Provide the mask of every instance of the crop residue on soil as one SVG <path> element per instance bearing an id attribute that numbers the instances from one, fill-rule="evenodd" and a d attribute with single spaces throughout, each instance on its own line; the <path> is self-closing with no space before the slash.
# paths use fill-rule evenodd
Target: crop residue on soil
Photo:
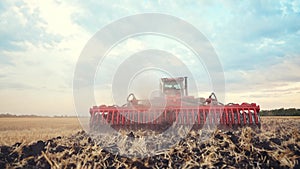
<path id="1" fill-rule="evenodd" d="M 300 125 L 298 121 L 287 119 L 280 120 L 269 120 L 264 122 L 260 131 L 254 130 L 248 127 L 239 130 L 227 131 L 215 130 L 208 140 L 201 141 L 201 131 L 193 131 L 189 133 L 187 137 L 183 139 L 173 146 L 156 153 L 152 156 L 148 156 L 141 158 L 124 156 L 127 151 L 132 151 L 132 149 L 123 149 L 117 148 L 113 150 L 103 148 L 104 144 L 96 141 L 83 131 L 68 137 L 59 137 L 44 141 L 39 141 L 26 145 L 19 143 L 9 146 L 0 146 L 0 168 L 19 168 L 66 168 L 117 168 L 188 168 L 211 167 L 260 168 L 300 168 L 300 134 L 299 129 Z M 124 139 L 131 139 L 137 141 L 144 138 L 138 132 L 128 133 L 124 135 Z M 162 140 L 155 143 L 157 145 L 162 144 L 166 141 Z"/>

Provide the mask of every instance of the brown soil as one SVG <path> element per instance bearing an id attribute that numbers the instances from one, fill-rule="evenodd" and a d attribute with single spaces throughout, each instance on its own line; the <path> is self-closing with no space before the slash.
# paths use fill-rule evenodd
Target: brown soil
<path id="1" fill-rule="evenodd" d="M 0 146 L 0 168 L 91 168 L 172 168 L 275 168 L 300 168 L 300 119 L 279 118 L 281 119 L 262 118 L 262 130 L 255 130 L 248 127 L 231 131 L 227 131 L 215 130 L 208 140 L 202 141 L 204 131 L 191 131 L 188 136 L 177 143 L 173 146 L 159 151 L 152 155 L 141 158 L 137 157 L 130 157 L 126 156 L 127 151 L 133 151 L 124 144 L 124 149 L 109 147 L 102 141 L 92 139 L 88 134 L 83 131 L 71 136 L 64 136 L 42 141 L 42 140 L 30 144 L 18 143 L 11 146 Z M 143 137 L 142 132 L 123 132 L 122 138 L 132 141 L 131 148 L 134 142 L 139 142 Z M 171 139 L 166 138 L 153 144 L 157 145 L 162 145 Z M 137 150 L 137 154 L 141 151 Z"/>

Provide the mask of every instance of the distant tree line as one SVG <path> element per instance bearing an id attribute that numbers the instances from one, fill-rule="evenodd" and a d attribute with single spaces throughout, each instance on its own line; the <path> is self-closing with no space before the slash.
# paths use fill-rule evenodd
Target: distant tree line
<path id="1" fill-rule="evenodd" d="M 281 109 L 267 110 L 261 110 L 260 113 L 261 116 L 300 116 L 300 109 L 292 108 L 285 109 L 283 108 L 279 108 Z"/>
<path id="2" fill-rule="evenodd" d="M 39 117 L 41 116 L 33 115 L 17 115 L 6 113 L 4 114 L 0 114 L 0 118 L 3 117 L 12 117 L 10 118 L 17 117 Z"/>

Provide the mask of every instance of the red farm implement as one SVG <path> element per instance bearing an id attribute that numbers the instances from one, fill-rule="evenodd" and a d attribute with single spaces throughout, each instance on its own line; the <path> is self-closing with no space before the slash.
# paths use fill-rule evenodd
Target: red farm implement
<path id="1" fill-rule="evenodd" d="M 203 98 L 197 98 L 188 95 L 187 81 L 187 77 L 180 77 L 178 78 L 161 78 L 160 91 L 164 94 L 149 101 L 145 100 L 137 100 L 133 93 L 128 96 L 126 105 L 120 106 L 108 106 L 104 105 L 98 106 L 93 106 L 90 110 L 91 117 L 90 120 L 90 128 L 94 130 L 103 126 L 108 125 L 118 130 L 121 129 L 141 129 L 164 130 L 173 125 L 188 125 L 194 128 L 201 128 L 206 124 L 216 124 L 219 126 L 232 127 L 237 126 L 251 126 L 260 127 L 259 106 L 254 103 L 230 104 L 225 105 L 219 102 L 213 92 L 207 99 Z"/>

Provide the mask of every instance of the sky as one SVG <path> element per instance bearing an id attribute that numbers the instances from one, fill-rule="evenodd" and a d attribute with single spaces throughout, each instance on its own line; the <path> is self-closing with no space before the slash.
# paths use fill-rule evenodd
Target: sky
<path id="1" fill-rule="evenodd" d="M 0 113 L 50 115 L 76 115 L 73 92 L 73 79 L 77 61 L 83 49 L 90 39 L 103 27 L 122 18 L 143 13 L 160 13 L 177 17 L 193 25 L 204 35 L 213 47 L 222 66 L 225 82 L 224 101 L 237 103 L 250 102 L 259 104 L 262 109 L 288 108 L 292 107 L 300 108 L 300 1 L 273 0 L 259 1 L 246 0 L 242 1 L 187 1 L 175 2 L 170 0 L 158 1 L 103 1 L 93 0 L 89 1 L 35 0 L 28 1 L 8 0 L 1 0 L 0 6 Z M 188 67 L 201 87 L 198 93 L 192 93 L 206 98 L 212 89 L 204 66 L 195 61 L 193 54 L 188 48 L 178 42 L 167 37 L 151 35 L 130 38 L 119 43 L 109 52 L 98 69 L 95 79 L 95 97 L 98 103 L 113 104 L 111 84 L 118 71 L 118 66 L 127 62 L 131 55 L 149 49 L 156 49 L 163 50 L 175 55 L 177 59 L 173 65 Z M 140 88 L 138 80 L 129 88 Z M 158 73 L 153 79 L 162 75 Z M 136 79 L 145 79 L 144 76 Z M 161 61 L 156 59 L 156 63 Z M 145 76 L 150 76 L 146 72 Z"/>

